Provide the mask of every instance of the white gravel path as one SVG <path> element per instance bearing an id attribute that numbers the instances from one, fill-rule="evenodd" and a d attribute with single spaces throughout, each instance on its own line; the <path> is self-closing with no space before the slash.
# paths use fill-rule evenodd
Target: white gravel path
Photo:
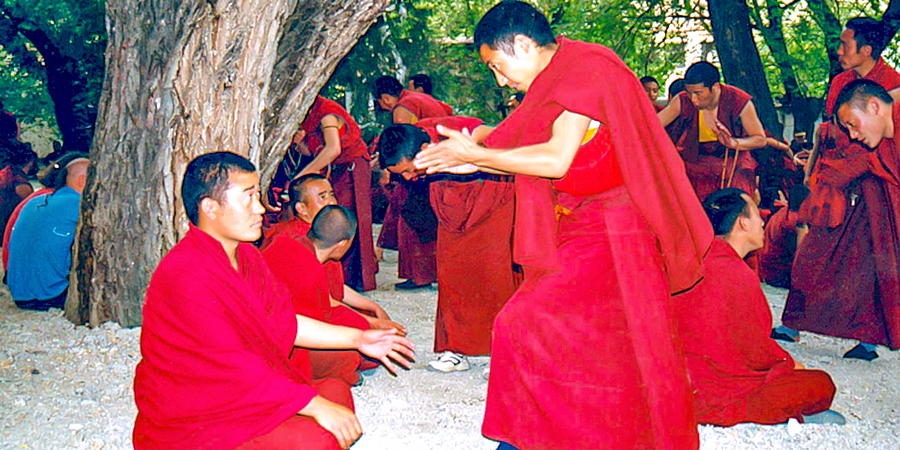
<path id="1" fill-rule="evenodd" d="M 44 313 L 17 310 L 4 287 L 0 289 L 0 449 L 131 449 L 131 432 L 135 415 L 132 387 L 134 368 L 140 358 L 139 329 L 123 329 L 112 323 L 93 329 L 71 326 L 57 309 Z M 370 294 L 398 321 L 407 325 L 418 350 L 418 360 L 412 370 L 391 378 L 382 368 L 354 390 L 357 412 L 366 433 L 353 448 L 359 450 L 404 449 L 494 449 L 497 445 L 479 435 L 487 383 L 480 377 L 489 358 L 474 358 L 471 371 L 446 375 L 434 374 L 423 369 L 432 358 L 433 330 L 436 289 L 410 293 L 393 291 L 391 285 L 396 282 L 396 252 L 387 251 L 378 278 L 379 289 Z M 839 389 L 833 408 L 848 417 L 847 426 L 807 425 L 800 427 L 741 425 L 730 428 L 700 427 L 702 449 L 782 450 L 787 449 L 831 450 L 900 450 L 900 376 L 900 356 L 882 347 L 877 350 L 882 357 L 870 363 L 840 358 L 855 342 L 803 333 L 800 344 L 785 344 L 786 349 L 808 367 L 828 370 Z M 777 322 L 787 291 L 765 286 Z"/>

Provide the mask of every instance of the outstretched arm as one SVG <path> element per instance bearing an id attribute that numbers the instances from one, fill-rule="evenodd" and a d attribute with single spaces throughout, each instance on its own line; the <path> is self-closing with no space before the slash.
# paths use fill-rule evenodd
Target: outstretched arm
<path id="1" fill-rule="evenodd" d="M 765 132 L 756 112 L 755 106 L 752 101 L 748 101 L 740 115 L 742 125 L 747 136 L 740 138 L 735 138 L 725 125 L 716 120 L 718 140 L 721 144 L 730 149 L 747 150 L 752 150 L 765 147 L 767 144 Z"/>
<path id="2" fill-rule="evenodd" d="M 369 324 L 373 329 L 389 329 L 394 328 L 398 330 L 401 336 L 405 336 L 408 333 L 406 327 L 392 321 L 388 315 L 380 305 L 368 298 L 360 294 L 349 286 L 344 285 L 344 294 L 343 303 L 354 308 L 370 312 L 376 316 L 374 318 L 364 314 L 360 314 Z"/>
<path id="3" fill-rule="evenodd" d="M 659 119 L 664 128 L 666 127 L 681 115 L 681 103 L 680 96 L 676 96 L 671 100 L 663 110 L 657 113 Z"/>
<path id="4" fill-rule="evenodd" d="M 414 345 L 410 340 L 398 335 L 397 330 L 370 330 L 364 331 L 354 328 L 333 325 L 300 315 L 296 315 L 297 325 L 297 332 L 294 343 L 295 346 L 318 349 L 355 349 L 382 362 L 390 372 L 396 374 L 397 369 L 393 361 L 405 368 L 410 368 L 410 361 L 415 358 Z"/>
<path id="5" fill-rule="evenodd" d="M 341 147 L 339 131 L 342 124 L 341 119 L 335 115 L 331 114 L 324 117 L 321 121 L 319 125 L 324 137 L 325 143 L 324 147 L 314 159 L 298 173 L 295 179 L 307 174 L 320 172 L 335 160 L 341 153 Z"/>

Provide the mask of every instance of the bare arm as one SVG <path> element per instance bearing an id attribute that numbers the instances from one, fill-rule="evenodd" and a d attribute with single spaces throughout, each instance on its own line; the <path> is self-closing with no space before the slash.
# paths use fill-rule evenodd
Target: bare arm
<path id="1" fill-rule="evenodd" d="M 659 118 L 661 123 L 664 127 L 667 126 L 675 120 L 681 115 L 681 105 L 680 96 L 676 96 L 670 101 L 664 109 L 657 114 Z"/>
<path id="2" fill-rule="evenodd" d="M 479 144 L 483 142 L 487 137 L 494 129 L 495 127 L 485 125 L 481 125 L 472 130 L 471 134 L 472 138 L 475 142 Z"/>
<path id="3" fill-rule="evenodd" d="M 344 295 L 343 304 L 358 309 L 373 313 L 376 317 L 372 317 L 364 314 L 358 314 L 366 320 L 373 329 L 385 329 L 396 328 L 400 335 L 404 336 L 408 333 L 406 327 L 392 321 L 386 312 L 377 303 L 366 297 L 360 294 L 349 286 L 344 285 Z"/>
<path id="4" fill-rule="evenodd" d="M 395 124 L 414 124 L 417 120 L 417 118 L 407 107 L 397 105 L 393 110 L 392 115 L 394 125 Z"/>
<path id="5" fill-rule="evenodd" d="M 33 189 L 30 184 L 23 183 L 16 186 L 15 191 L 18 196 L 23 200 L 33 193 Z"/>
<path id="6" fill-rule="evenodd" d="M 764 130 L 756 112 L 755 106 L 752 101 L 748 101 L 740 115 L 742 125 L 747 136 L 740 138 L 734 138 L 724 125 L 717 121 L 717 125 L 719 129 L 719 141 L 728 148 L 744 150 L 751 150 L 765 147 L 767 144 Z"/>
<path id="7" fill-rule="evenodd" d="M 299 172 L 295 179 L 307 174 L 320 172 L 335 160 L 341 153 L 341 147 L 339 129 L 342 124 L 341 119 L 334 115 L 327 115 L 321 121 L 319 126 L 322 130 L 325 141 L 325 146 L 311 162 Z"/>
<path id="8" fill-rule="evenodd" d="M 302 409 L 298 413 L 299 415 L 311 417 L 321 426 L 335 436 L 336 439 L 342 449 L 347 449 L 360 437 L 362 430 L 360 423 L 354 413 L 342 405 L 330 401 L 319 395 L 317 395 Z"/>
<path id="9" fill-rule="evenodd" d="M 297 329 L 294 345 L 300 347 L 319 349 L 355 349 L 382 362 L 390 372 L 396 373 L 396 367 L 391 361 L 395 362 L 406 368 L 410 366 L 409 361 L 413 360 L 415 356 L 413 342 L 397 334 L 397 330 L 370 330 L 364 331 L 354 328 L 333 325 L 300 315 L 296 315 Z"/>

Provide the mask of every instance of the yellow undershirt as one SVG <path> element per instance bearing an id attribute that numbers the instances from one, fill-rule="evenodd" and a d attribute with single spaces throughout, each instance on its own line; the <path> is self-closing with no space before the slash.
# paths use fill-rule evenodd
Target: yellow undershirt
<path id="1" fill-rule="evenodd" d="M 699 142 L 710 142 L 717 141 L 717 136 L 716 131 L 708 127 L 706 123 L 703 119 L 703 114 L 702 110 L 698 110 L 699 137 Z"/>

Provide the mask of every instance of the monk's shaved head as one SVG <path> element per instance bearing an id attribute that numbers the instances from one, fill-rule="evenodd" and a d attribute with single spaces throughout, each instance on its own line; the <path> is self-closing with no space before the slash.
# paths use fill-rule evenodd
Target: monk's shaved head
<path id="1" fill-rule="evenodd" d="M 350 240 L 354 237 L 357 225 L 357 221 L 354 213 L 344 206 L 338 205 L 328 205 L 321 209 L 313 221 L 307 236 L 313 243 L 317 249 L 323 250 L 334 246 L 342 241 Z"/>
<path id="2" fill-rule="evenodd" d="M 866 79 L 859 79 L 851 82 L 842 88 L 835 102 L 834 111 L 840 110 L 843 105 L 848 104 L 851 108 L 865 111 L 868 100 L 874 97 L 879 99 L 888 104 L 892 104 L 893 100 L 884 87 L 874 81 Z"/>

